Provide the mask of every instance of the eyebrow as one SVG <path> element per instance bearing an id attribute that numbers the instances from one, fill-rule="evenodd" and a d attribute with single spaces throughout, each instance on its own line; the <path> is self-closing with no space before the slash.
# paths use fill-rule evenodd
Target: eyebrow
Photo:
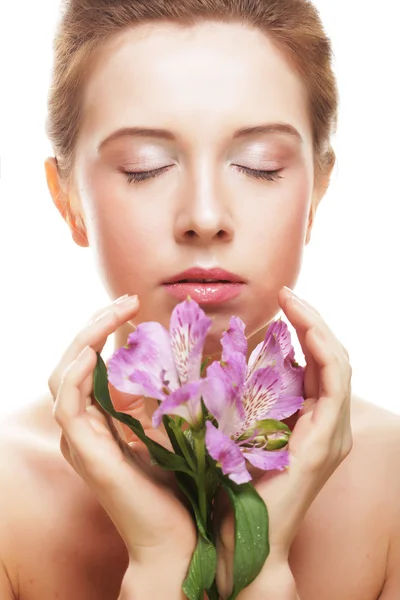
<path id="1" fill-rule="evenodd" d="M 173 132 L 165 129 L 138 127 L 125 127 L 119 129 L 112 133 L 99 144 L 99 152 L 108 144 L 118 138 L 123 137 L 148 137 L 168 140 L 173 141 L 177 139 Z M 278 133 L 285 134 L 294 138 L 301 143 L 303 143 L 303 139 L 298 130 L 288 123 L 270 123 L 239 129 L 233 134 L 233 139 L 237 139 L 253 135 L 269 134 Z"/>

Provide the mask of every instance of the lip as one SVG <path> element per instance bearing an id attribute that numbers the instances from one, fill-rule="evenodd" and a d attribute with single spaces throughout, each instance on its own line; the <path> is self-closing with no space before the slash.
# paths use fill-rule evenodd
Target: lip
<path id="1" fill-rule="evenodd" d="M 164 282 L 164 285 L 172 284 L 182 282 L 182 280 L 210 279 L 216 282 L 226 281 L 230 283 L 238 283 L 242 284 L 246 282 L 240 277 L 221 268 L 206 269 L 199 267 L 193 267 L 172 277 Z"/>
<path id="2" fill-rule="evenodd" d="M 172 296 L 181 301 L 186 300 L 188 295 L 199 304 L 216 304 L 228 301 L 238 296 L 242 290 L 245 283 L 242 278 L 225 270 L 220 268 L 206 269 L 194 267 L 172 277 L 163 284 L 167 292 Z M 193 281 L 197 279 L 209 279 L 214 281 L 207 282 Z"/>

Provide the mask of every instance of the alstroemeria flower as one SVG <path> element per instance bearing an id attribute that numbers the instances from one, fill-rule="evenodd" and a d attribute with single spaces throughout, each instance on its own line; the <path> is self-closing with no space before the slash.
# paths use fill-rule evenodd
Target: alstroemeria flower
<path id="1" fill-rule="evenodd" d="M 215 427 L 211 421 L 206 421 L 206 445 L 209 453 L 221 467 L 222 471 L 238 484 L 250 481 L 252 478 L 246 467 L 246 460 L 256 467 L 265 470 L 277 469 L 282 470 L 289 464 L 289 454 L 287 450 L 268 450 L 270 440 L 285 439 L 286 431 L 271 431 L 269 427 L 264 428 L 262 422 L 266 420 L 281 420 L 287 418 L 300 409 L 303 404 L 304 368 L 296 363 L 287 325 L 281 320 L 274 321 L 269 327 L 264 340 L 251 354 L 248 365 L 246 364 L 247 342 L 244 333 L 245 325 L 238 317 L 231 317 L 229 329 L 224 333 L 221 341 L 223 349 L 221 363 L 215 362 L 208 368 L 205 388 L 203 392 L 204 401 L 208 409 L 218 422 L 219 428 Z"/>
<path id="2" fill-rule="evenodd" d="M 175 307 L 171 316 L 169 333 L 159 322 L 148 322 L 140 324 L 134 332 L 129 335 L 126 345 L 115 352 L 108 362 L 108 379 L 115 388 L 128 394 L 144 396 L 159 399 L 161 403 L 153 415 L 153 427 L 159 427 L 163 414 L 172 414 L 181 416 L 194 427 L 199 423 L 202 415 L 201 406 L 202 389 L 204 382 L 200 373 L 204 343 L 212 321 L 208 318 L 195 301 L 188 299 Z"/>

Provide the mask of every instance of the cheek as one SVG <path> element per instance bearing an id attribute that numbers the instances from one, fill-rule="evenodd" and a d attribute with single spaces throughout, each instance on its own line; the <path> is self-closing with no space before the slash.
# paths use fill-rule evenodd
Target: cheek
<path id="1" fill-rule="evenodd" d="M 253 264 L 252 269 L 254 277 L 260 292 L 268 296 L 274 295 L 284 285 L 288 285 L 295 282 L 300 270 L 304 248 L 312 190 L 308 177 L 303 172 L 285 184 L 281 184 L 266 200 L 257 212 L 257 218 L 253 220 L 254 226 L 249 228 L 248 245 L 252 247 L 249 258 L 260 257 Z"/>
<path id="2" fill-rule="evenodd" d="M 135 290 L 139 293 L 160 274 L 155 272 L 154 258 L 160 239 L 165 239 L 168 224 L 155 216 L 164 216 L 160 210 L 155 211 L 147 200 L 142 198 L 140 193 L 128 187 L 128 183 L 116 184 L 114 177 L 97 174 L 91 180 L 90 187 L 82 188 L 85 213 L 88 218 L 88 226 L 90 243 L 98 271 L 109 294 L 118 295 L 119 291 Z"/>

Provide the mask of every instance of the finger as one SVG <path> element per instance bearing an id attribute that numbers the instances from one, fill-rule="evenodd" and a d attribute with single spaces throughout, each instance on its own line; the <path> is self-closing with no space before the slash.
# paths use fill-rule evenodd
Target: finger
<path id="1" fill-rule="evenodd" d="M 282 288 L 279 294 L 279 300 L 286 315 L 296 330 L 305 356 L 308 354 L 308 359 L 315 358 L 309 348 L 305 342 L 305 338 L 308 332 L 313 328 L 317 330 L 340 361 L 344 368 L 348 361 L 348 354 L 347 352 L 318 312 L 306 302 Z"/>
<path id="2" fill-rule="evenodd" d="M 86 407 L 82 392 L 82 386 L 96 361 L 96 353 L 89 348 L 84 350 L 64 373 L 54 408 L 54 415 L 62 430 L 60 448 L 64 457 L 80 474 L 86 480 L 103 484 L 107 456 L 99 456 L 99 449 L 103 446 L 105 438 L 109 437 L 110 433 L 116 442 L 123 456 L 131 466 L 138 466 L 151 478 L 172 488 L 171 474 L 154 465 L 147 449 L 142 442 L 126 443 L 118 433 L 118 421 L 114 422 L 111 416 L 103 410 L 100 405 L 93 405 Z M 173 450 L 161 431 L 153 430 L 147 434 L 150 438 L 171 450 Z M 93 357 L 90 361 L 90 350 Z M 102 436 L 100 445 L 99 435 Z M 90 414 L 90 420 L 86 418 Z"/>
<path id="3" fill-rule="evenodd" d="M 154 430 L 152 422 L 152 415 L 158 407 L 158 403 L 155 399 L 142 396 L 136 396 L 122 391 L 116 388 L 108 381 L 108 387 L 112 403 L 116 411 L 122 412 L 129 415 L 138 420 L 139 420 L 146 434 L 147 435 L 170 450 L 171 445 L 163 423 L 161 423 L 158 429 Z M 116 421 L 116 426 L 121 437 L 127 442 L 138 441 L 137 437 L 133 432 L 126 424 Z M 157 431 L 155 439 L 154 437 L 154 431 Z"/>
<path id="4" fill-rule="evenodd" d="M 98 316 L 91 320 L 87 326 L 79 332 L 62 357 L 58 364 L 52 372 L 48 381 L 48 385 L 54 399 L 56 399 L 62 376 L 64 372 L 86 346 L 90 346 L 95 352 L 101 353 L 109 335 L 130 318 L 137 313 L 139 304 L 137 296 L 125 298 L 121 302 L 116 301 Z"/>
<path id="5" fill-rule="evenodd" d="M 292 324 L 299 333 L 305 335 L 310 328 L 314 327 L 318 327 L 328 333 L 329 331 L 338 344 L 338 341 L 330 330 L 328 326 L 317 311 L 310 305 L 298 297 L 293 293 L 291 293 L 284 288 L 279 293 L 278 298 L 282 309 Z"/>
<path id="6" fill-rule="evenodd" d="M 293 316 L 297 315 L 300 319 L 297 326 L 301 329 L 307 329 L 307 323 L 312 323 L 312 326 L 317 326 L 319 327 L 332 337 L 340 353 L 344 355 L 344 358 L 348 360 L 349 356 L 348 352 L 331 330 L 316 308 L 309 303 L 304 299 L 299 297 L 291 291 L 282 288 L 280 291 L 278 296 L 280 304 L 286 315 L 288 310 L 294 312 Z"/>
<path id="7" fill-rule="evenodd" d="M 305 342 L 305 333 L 302 331 L 296 331 L 305 358 L 306 364 L 304 372 L 304 385 L 305 403 L 299 413 L 303 414 L 309 411 L 312 405 L 318 397 L 319 391 L 319 370 L 312 355 Z"/>
<path id="8" fill-rule="evenodd" d="M 73 420 L 80 415 L 85 412 L 86 406 L 85 397 L 82 392 L 81 387 L 85 381 L 92 373 L 97 360 L 96 352 L 87 345 L 70 364 L 62 374 L 60 383 L 58 387 L 54 405 L 53 406 L 53 415 L 63 430 L 67 432 L 67 430 Z"/>
<path id="9" fill-rule="evenodd" d="M 349 410 L 347 404 L 350 404 L 350 384 L 352 371 L 350 363 L 344 364 L 343 359 L 338 353 L 336 347 L 324 338 L 319 329 L 313 328 L 307 332 L 306 343 L 313 355 L 314 359 L 318 366 L 320 371 L 320 381 L 319 398 L 314 413 L 315 419 L 324 420 L 326 424 L 336 422 L 341 412 Z"/>

